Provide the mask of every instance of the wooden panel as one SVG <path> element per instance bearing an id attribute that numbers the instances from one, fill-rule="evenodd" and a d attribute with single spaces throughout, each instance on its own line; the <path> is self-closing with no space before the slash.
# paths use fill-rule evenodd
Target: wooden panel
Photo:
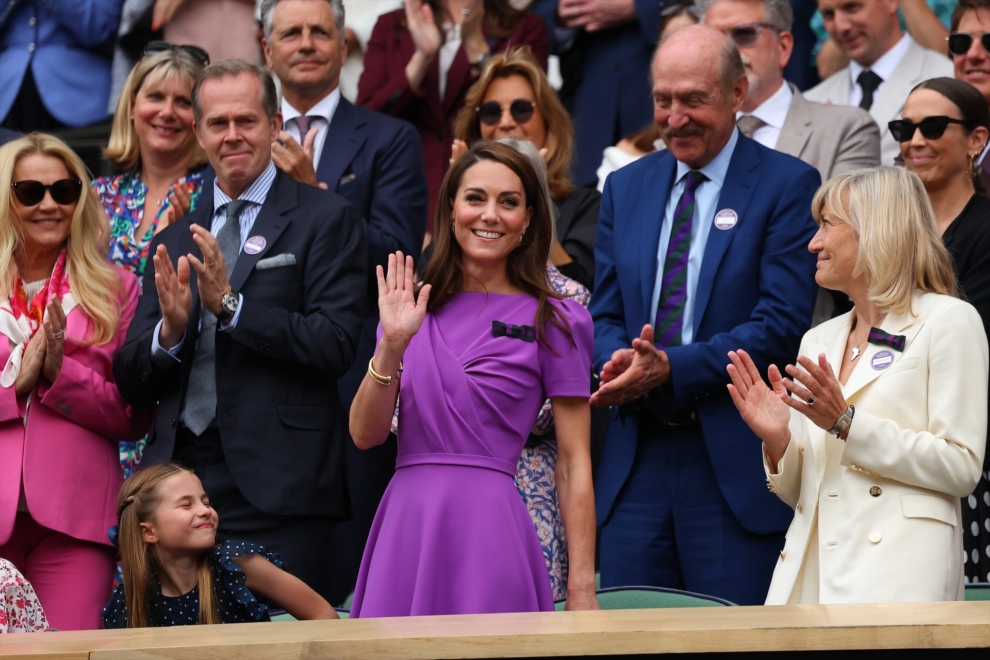
<path id="1" fill-rule="evenodd" d="M 81 651 L 90 643 L 90 660 L 255 660 L 275 660 L 325 657 L 362 659 L 371 656 L 400 659 L 438 658 L 549 657 L 717 652 L 990 647 L 990 602 L 715 608 L 486 615 L 224 625 L 131 631 L 130 636 L 106 638 L 114 633 L 55 633 L 34 635 L 34 640 L 2 645 L 0 656 L 36 660 L 60 652 Z"/>
<path id="2" fill-rule="evenodd" d="M 96 649 L 113 644 L 150 632 L 148 629 L 65 632 L 18 634 L 8 634 L 0 635 L 0 656 L 16 658 L 24 657 L 33 660 L 88 660 L 91 652 Z"/>

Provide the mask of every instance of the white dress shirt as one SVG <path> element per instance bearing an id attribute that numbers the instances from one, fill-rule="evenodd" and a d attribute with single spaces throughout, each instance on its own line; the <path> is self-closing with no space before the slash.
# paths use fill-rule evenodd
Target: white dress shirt
<path id="1" fill-rule="evenodd" d="M 793 98 L 793 93 L 787 83 L 782 81 L 779 89 L 759 106 L 750 114 L 763 121 L 764 125 L 754 131 L 752 138 L 767 148 L 775 149 L 778 140 Z M 737 120 L 748 113 L 737 112 Z"/>
<path id="2" fill-rule="evenodd" d="M 340 101 L 341 93 L 338 86 L 308 111 L 306 115 L 313 118 L 309 128 L 317 128 L 318 132 L 314 142 L 313 151 L 313 162 L 314 168 L 318 167 L 326 139 L 329 126 Z M 300 135 L 299 128 L 294 120 L 302 114 L 294 108 L 283 98 L 281 105 L 285 130 L 302 146 L 304 137 Z"/>
<path id="3" fill-rule="evenodd" d="M 446 37 L 445 42 L 441 45 L 439 53 L 439 91 L 440 101 L 444 103 L 448 74 L 456 55 L 462 44 L 460 29 L 460 25 L 445 23 L 444 28 Z"/>
<path id="4" fill-rule="evenodd" d="M 682 346 L 693 342 L 693 323 L 695 295 L 704 253 L 720 195 L 734 150 L 738 142 L 739 130 L 735 128 L 727 144 L 715 158 L 700 170 L 708 179 L 697 187 L 695 209 L 692 223 L 686 286 L 687 292 L 682 323 Z M 657 256 L 657 275 L 652 294 L 650 324 L 654 323 L 656 318 L 663 276 L 663 268 L 669 243 L 674 214 L 678 202 L 685 188 L 685 177 L 692 170 L 689 166 L 678 161 L 675 182 L 669 194 L 661 231 Z"/>
<path id="5" fill-rule="evenodd" d="M 894 71 L 907 51 L 912 40 L 906 32 L 898 42 L 869 67 L 865 67 L 853 60 L 849 63 L 850 89 L 848 105 L 858 107 L 863 97 L 863 91 L 857 81 L 859 74 L 868 68 L 878 75 L 883 81 L 874 92 L 874 103 L 884 86 L 891 77 Z"/>

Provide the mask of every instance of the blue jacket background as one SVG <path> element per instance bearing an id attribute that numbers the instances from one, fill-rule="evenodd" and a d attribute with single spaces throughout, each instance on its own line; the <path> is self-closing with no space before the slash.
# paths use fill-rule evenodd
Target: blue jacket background
<path id="1" fill-rule="evenodd" d="M 750 353 L 762 374 L 772 362 L 781 367 L 795 359 L 803 334 L 809 329 L 817 290 L 814 278 L 816 258 L 806 247 L 817 229 L 810 212 L 810 203 L 821 182 L 819 173 L 797 159 L 766 148 L 740 134 L 716 209 L 735 209 L 740 220 L 727 231 L 713 228 L 707 241 L 695 298 L 694 343 L 667 349 L 672 378 L 663 388 L 663 404 L 673 410 L 694 406 L 701 422 L 707 448 L 722 493 L 738 521 L 752 533 L 784 531 L 794 513 L 767 489 L 760 441 L 742 420 L 727 391 L 727 351 L 743 348 Z M 647 156 L 609 176 L 605 184 L 596 244 L 596 287 L 590 306 L 595 325 L 595 367 L 598 372 L 616 349 L 627 348 L 650 320 L 650 300 L 657 273 L 657 250 L 665 209 L 676 171 L 676 160 L 667 150 Z M 598 525 L 605 523 L 635 461 L 640 414 L 614 408 L 595 487 Z"/>
<path id="2" fill-rule="evenodd" d="M 117 32 L 123 0 L 5 0 L 0 6 L 0 121 L 8 115 L 20 89 L 25 74 L 31 65 L 40 96 L 53 117 L 70 126 L 85 126 L 108 119 L 107 107 L 111 83 L 112 44 Z"/>

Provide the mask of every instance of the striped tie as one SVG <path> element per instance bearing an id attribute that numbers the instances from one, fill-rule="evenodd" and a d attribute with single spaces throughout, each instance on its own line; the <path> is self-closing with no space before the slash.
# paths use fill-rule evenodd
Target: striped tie
<path id="1" fill-rule="evenodd" d="M 683 317 L 687 294 L 687 273 L 690 248 L 693 216 L 696 206 L 696 192 L 701 183 L 709 179 L 699 171 L 691 171 L 686 176 L 685 188 L 677 204 L 674 214 L 664 266 L 655 326 L 654 339 L 656 346 L 661 349 L 680 345 L 683 326 Z"/>

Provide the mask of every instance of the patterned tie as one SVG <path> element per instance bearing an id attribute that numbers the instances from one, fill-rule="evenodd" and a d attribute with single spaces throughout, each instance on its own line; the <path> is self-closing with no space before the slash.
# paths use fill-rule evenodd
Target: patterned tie
<path id="1" fill-rule="evenodd" d="M 868 335 L 868 342 L 873 344 L 889 346 L 900 352 L 904 351 L 906 343 L 906 335 L 893 335 L 889 334 L 877 327 L 872 327 Z"/>
<path id="2" fill-rule="evenodd" d="M 664 266 L 654 334 L 654 342 L 659 349 L 680 345 L 683 326 L 683 317 L 687 293 L 687 274 L 691 237 L 693 215 L 696 207 L 696 190 L 708 178 L 699 171 L 691 171 L 686 176 L 685 188 L 675 208 Z"/>
<path id="3" fill-rule="evenodd" d="M 883 81 L 879 75 L 868 69 L 861 72 L 857 78 L 857 82 L 860 86 L 863 93 L 861 101 L 859 105 L 863 109 L 869 111 L 874 101 L 874 93 Z"/>
<path id="4" fill-rule="evenodd" d="M 741 132 L 747 137 L 752 139 L 756 131 L 760 128 L 767 125 L 764 121 L 753 115 L 744 115 L 737 120 L 737 124 Z"/>
<path id="5" fill-rule="evenodd" d="M 300 135 L 299 143 L 303 144 L 308 133 L 311 127 L 311 123 L 315 117 L 311 116 L 299 116 L 294 119 Z"/>
<path id="6" fill-rule="evenodd" d="M 215 343 L 217 324 L 217 316 L 204 311 L 201 321 L 199 336 L 192 363 L 186 396 L 183 423 L 197 436 L 201 435 L 216 417 L 217 403 L 215 357 Z M 228 281 L 231 277 L 240 249 L 240 238 L 239 213 L 248 202 L 244 200 L 233 200 L 226 205 L 226 220 L 217 235 L 217 242 L 224 256 Z"/>

